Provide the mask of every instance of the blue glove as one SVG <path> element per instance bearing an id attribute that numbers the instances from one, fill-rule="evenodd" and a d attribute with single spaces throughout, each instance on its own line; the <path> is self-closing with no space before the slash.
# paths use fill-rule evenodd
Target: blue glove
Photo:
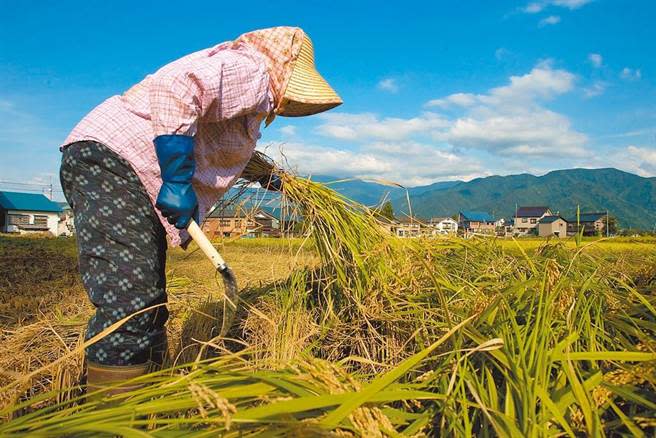
<path id="1" fill-rule="evenodd" d="M 155 149 L 160 167 L 163 182 L 156 201 L 156 206 L 167 220 L 177 228 L 185 229 L 193 216 L 198 223 L 198 201 L 192 185 L 192 179 L 195 169 L 195 163 L 193 154 L 194 140 L 192 136 L 178 135 L 161 135 L 154 139 Z"/>

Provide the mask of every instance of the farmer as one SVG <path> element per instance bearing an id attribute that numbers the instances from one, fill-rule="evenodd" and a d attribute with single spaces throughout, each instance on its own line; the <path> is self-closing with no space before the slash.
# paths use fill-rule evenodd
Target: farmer
<path id="1" fill-rule="evenodd" d="M 89 113 L 73 130 L 61 148 L 63 154 L 60 176 L 65 195 L 74 212 L 78 240 L 79 262 L 83 283 L 96 310 L 88 324 L 87 339 L 92 338 L 126 316 L 155 305 L 159 307 L 136 315 L 112 333 L 86 348 L 87 382 L 90 391 L 146 373 L 152 363 L 161 363 L 167 348 L 165 324 L 167 319 L 165 281 L 167 238 L 172 246 L 186 246 L 190 238 L 185 229 L 192 217 L 199 223 L 218 200 L 238 179 L 253 153 L 263 119 L 267 126 L 277 116 L 306 116 L 328 110 L 343 102 L 315 69 L 312 43 L 302 29 L 289 27 L 276 27 L 244 34 L 235 40 L 193 53 L 166 65 L 121 95 L 109 98 Z M 267 178 L 262 184 L 269 189 L 280 189 L 280 181 Z"/>

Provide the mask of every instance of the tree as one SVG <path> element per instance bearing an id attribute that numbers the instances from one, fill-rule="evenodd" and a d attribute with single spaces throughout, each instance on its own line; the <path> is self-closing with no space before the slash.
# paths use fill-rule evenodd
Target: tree
<path id="1" fill-rule="evenodd" d="M 608 223 L 607 221 L 608 226 L 608 230 L 607 230 L 609 235 L 616 235 L 618 231 L 618 224 L 617 219 L 613 216 L 608 216 Z M 603 232 L 606 232 L 605 228 Z"/>
<path id="2" fill-rule="evenodd" d="M 393 207 L 391 201 L 387 200 L 378 210 L 378 214 L 382 217 L 386 218 L 390 220 L 394 220 L 395 219 Z"/>

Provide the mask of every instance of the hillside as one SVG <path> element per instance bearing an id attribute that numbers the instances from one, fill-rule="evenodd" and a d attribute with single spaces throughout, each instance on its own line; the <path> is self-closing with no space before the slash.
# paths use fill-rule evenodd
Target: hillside
<path id="1" fill-rule="evenodd" d="M 374 206 L 379 204 L 384 200 L 397 198 L 401 197 L 405 199 L 405 189 L 389 185 L 381 184 L 374 182 L 355 179 L 350 179 L 342 181 L 339 177 L 318 175 L 312 177 L 313 180 L 324 183 L 328 183 L 330 187 L 347 197 L 368 206 Z M 425 186 L 410 187 L 408 190 L 410 196 L 416 196 L 429 191 L 438 191 L 455 186 L 462 181 L 444 181 Z"/>
<path id="2" fill-rule="evenodd" d="M 656 178 L 647 178 L 615 169 L 571 169 L 554 171 L 540 177 L 528 174 L 479 178 L 468 182 L 456 181 L 439 182 L 430 185 L 407 188 L 414 215 L 424 218 L 455 215 L 461 210 L 485 210 L 497 217 L 510 218 L 513 214 L 516 206 L 547 205 L 554 211 L 558 211 L 567 218 L 574 216 L 578 204 L 583 212 L 610 210 L 611 215 L 618 217 L 621 227 L 653 229 L 656 224 Z M 313 176 L 312 180 L 327 183 L 335 190 L 352 199 L 369 206 L 378 205 L 383 199 L 391 199 L 398 217 L 408 213 L 408 207 L 405 189 L 361 180 L 347 180 L 335 183 L 341 178 L 332 176 Z M 277 204 L 273 193 L 266 197 L 273 200 L 263 204 L 270 205 Z M 261 191 L 257 199 L 262 197 Z"/>
<path id="3" fill-rule="evenodd" d="M 516 205 L 546 205 L 568 217 L 573 216 L 579 204 L 582 211 L 608 211 L 619 219 L 621 227 L 633 227 L 652 230 L 656 222 L 656 178 L 647 178 L 608 167 L 607 169 L 574 169 L 554 171 L 539 177 L 527 174 L 480 178 L 465 182 L 440 190 L 429 190 L 410 195 L 414 214 L 421 217 L 457 214 L 459 210 L 483 210 L 492 213 L 497 217 L 512 217 Z M 407 203 L 404 196 L 398 196 L 392 199 L 397 212 L 407 212 Z"/>

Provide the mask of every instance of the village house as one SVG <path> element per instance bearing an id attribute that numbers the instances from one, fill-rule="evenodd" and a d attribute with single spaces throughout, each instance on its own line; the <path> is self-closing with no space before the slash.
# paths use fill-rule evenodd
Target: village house
<path id="1" fill-rule="evenodd" d="M 467 237 L 473 234 L 495 234 L 496 229 L 495 218 L 486 212 L 466 211 L 461 211 L 458 216 L 458 226 L 464 236 Z"/>
<path id="2" fill-rule="evenodd" d="M 431 229 L 431 235 L 439 235 L 456 234 L 458 230 L 458 222 L 453 219 L 449 217 L 433 217 L 428 221 L 428 225 Z"/>
<path id="3" fill-rule="evenodd" d="M 61 207 L 56 203 L 50 200 L 42 194 L 24 193 L 0 191 L 0 232 L 26 234 L 24 233 L 46 232 L 58 237 L 61 234 L 68 235 L 65 229 L 60 229 L 60 223 L 62 211 Z"/>
<path id="4" fill-rule="evenodd" d="M 576 217 L 570 218 L 568 222 L 568 226 L 570 234 L 575 234 L 579 232 L 579 230 L 583 230 L 583 234 L 587 236 L 600 235 L 605 234 L 608 221 L 608 214 L 605 212 L 595 212 L 591 213 L 582 213 L 579 215 L 578 222 Z"/>
<path id="5" fill-rule="evenodd" d="M 215 208 L 207 217 L 202 226 L 203 231 L 211 238 L 222 237 L 245 237 L 249 238 L 256 237 L 280 237 L 279 223 L 278 219 L 266 212 L 260 209 L 253 211 L 248 211 L 238 206 L 237 207 Z"/>
<path id="6" fill-rule="evenodd" d="M 513 234 L 518 235 L 537 234 L 537 229 L 539 221 L 544 217 L 553 215 L 549 207 L 539 206 L 535 206 L 531 207 L 520 207 L 517 209 L 514 218 L 514 223 Z"/>
<path id="7" fill-rule="evenodd" d="M 393 229 L 396 236 L 403 238 L 411 238 L 420 237 L 422 234 L 422 224 L 414 218 L 401 218 L 398 222 Z"/>
<path id="8" fill-rule="evenodd" d="M 258 209 L 275 220 L 273 222 L 275 229 L 268 237 L 298 237 L 304 232 L 303 225 L 303 217 L 297 213 L 295 209 L 288 206 L 263 206 Z"/>
<path id="9" fill-rule="evenodd" d="M 376 218 L 378 223 L 383 230 L 389 234 L 396 235 L 396 229 L 399 224 L 399 221 L 382 216 L 377 216 Z"/>
<path id="10" fill-rule="evenodd" d="M 563 238 L 567 237 L 567 233 L 568 223 L 565 219 L 558 215 L 551 215 L 549 216 L 545 216 L 540 219 L 538 225 L 538 235 L 541 237 L 548 237 L 555 236 L 553 237 Z"/>

